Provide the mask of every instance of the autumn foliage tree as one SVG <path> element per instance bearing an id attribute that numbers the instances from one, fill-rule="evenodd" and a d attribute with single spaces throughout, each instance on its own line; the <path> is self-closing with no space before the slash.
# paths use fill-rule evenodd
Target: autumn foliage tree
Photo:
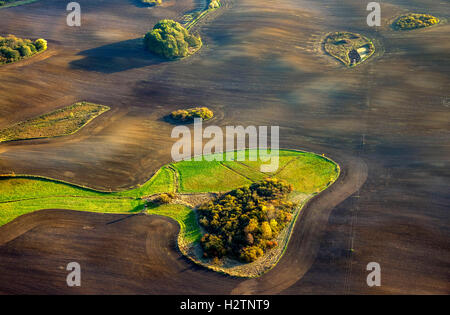
<path id="1" fill-rule="evenodd" d="M 38 39 L 34 42 L 28 39 L 22 39 L 17 37 L 13 35 L 9 35 L 5 37 L 0 37 L 0 64 L 11 63 L 33 55 L 39 52 L 43 51 L 47 49 L 47 41 L 43 39 Z"/>
<path id="2" fill-rule="evenodd" d="M 142 0 L 140 1 L 144 4 L 153 5 L 158 5 L 162 4 L 162 0 Z"/>
<path id="3" fill-rule="evenodd" d="M 178 122 L 190 122 L 194 121 L 194 118 L 200 118 L 204 120 L 206 120 L 211 119 L 214 115 L 212 111 L 209 108 L 205 107 L 195 107 L 197 108 L 183 109 L 182 109 L 174 111 L 169 115 L 171 119 L 172 119 Z"/>

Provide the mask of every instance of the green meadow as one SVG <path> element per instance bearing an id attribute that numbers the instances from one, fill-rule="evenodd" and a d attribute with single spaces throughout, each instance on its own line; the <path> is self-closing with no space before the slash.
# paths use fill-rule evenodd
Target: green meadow
<path id="1" fill-rule="evenodd" d="M 129 190 L 111 192 L 101 191 L 49 178 L 24 175 L 8 175 L 0 176 L 0 226 L 5 224 L 22 215 L 35 211 L 45 209 L 65 209 L 105 213 L 114 213 L 129 214 L 142 212 L 170 217 L 178 222 L 181 228 L 179 239 L 185 243 L 191 243 L 199 240 L 201 233 L 197 222 L 195 210 L 180 204 L 171 204 L 159 205 L 148 203 L 145 209 L 146 197 L 166 192 L 187 193 L 226 192 L 252 183 L 267 177 L 273 177 L 286 180 L 294 186 L 294 194 L 313 195 L 325 189 L 335 181 L 339 174 L 339 168 L 337 164 L 327 158 L 312 153 L 286 150 L 280 150 L 279 170 L 274 173 L 260 173 L 260 166 L 268 162 L 258 161 L 208 161 L 204 159 L 200 161 L 188 160 L 169 164 L 161 168 L 145 183 Z M 245 150 L 247 158 L 249 152 Z"/>
<path id="2" fill-rule="evenodd" d="M 35 2 L 40 0 L 33 0 L 13 1 L 2 1 L 0 0 L 0 9 L 5 8 L 18 6 L 26 4 L 29 4 Z"/>

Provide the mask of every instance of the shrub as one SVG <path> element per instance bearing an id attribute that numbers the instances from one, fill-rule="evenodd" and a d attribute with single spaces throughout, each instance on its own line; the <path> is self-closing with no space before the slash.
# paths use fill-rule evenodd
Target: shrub
<path id="1" fill-rule="evenodd" d="M 177 22 L 170 20 L 162 20 L 154 26 L 153 30 L 147 33 L 144 37 L 144 43 L 146 48 L 150 51 L 154 53 L 170 59 L 185 57 L 193 53 L 201 47 L 202 43 L 200 37 L 196 37 L 190 33 Z"/>
<path id="2" fill-rule="evenodd" d="M 173 193 L 163 193 L 159 195 L 153 200 L 157 203 L 160 204 L 167 204 L 171 202 L 175 197 L 175 194 Z"/>
<path id="3" fill-rule="evenodd" d="M 250 246 L 242 249 L 240 257 L 241 259 L 242 260 L 246 262 L 252 262 L 256 260 L 261 257 L 264 253 L 262 249 L 256 246 Z"/>
<path id="4" fill-rule="evenodd" d="M 204 250 L 204 256 L 207 257 L 209 256 L 207 255 L 211 255 L 211 257 L 215 257 L 219 258 L 223 257 L 226 253 L 226 251 L 223 240 L 218 236 L 216 235 L 206 234 L 202 237 L 201 242 L 202 246 Z"/>
<path id="5" fill-rule="evenodd" d="M 220 258 L 216 257 L 214 257 L 212 261 L 212 265 L 213 264 L 217 266 L 221 266 L 223 263 L 223 262 Z"/>

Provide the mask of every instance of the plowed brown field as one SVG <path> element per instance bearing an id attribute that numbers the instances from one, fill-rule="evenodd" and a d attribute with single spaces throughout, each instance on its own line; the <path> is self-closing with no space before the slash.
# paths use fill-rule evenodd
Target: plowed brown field
<path id="1" fill-rule="evenodd" d="M 32 4 L 0 10 L 0 35 L 11 33 L 20 37 L 49 39 L 49 52 L 23 62 L 0 67 L 0 128 L 82 100 L 110 106 L 110 110 L 74 135 L 50 140 L 19 141 L 0 145 L 0 173 L 19 173 L 43 175 L 103 189 L 126 188 L 143 182 L 162 165 L 170 162 L 171 126 L 160 118 L 175 109 L 206 105 L 218 114 L 212 123 L 218 125 L 279 125 L 281 146 L 327 154 L 341 165 L 343 173 L 338 182 L 309 204 L 298 221 L 286 253 L 275 268 L 260 278 L 250 280 L 229 278 L 200 268 L 183 258 L 175 246 L 177 227 L 175 222 L 162 217 L 105 215 L 49 209 L 24 216 L 0 228 L 0 293 L 287 293 L 449 293 L 450 234 L 448 216 L 449 192 L 450 50 L 449 24 L 408 32 L 394 32 L 387 23 L 395 16 L 413 10 L 449 18 L 450 7 L 443 2 L 427 0 L 418 1 L 392 0 L 382 2 L 382 27 L 374 29 L 366 26 L 366 4 L 358 0 L 328 1 L 282 0 L 261 2 L 256 0 L 221 0 L 225 5 L 194 27 L 203 37 L 204 47 L 194 56 L 175 62 L 164 61 L 142 50 L 138 39 L 161 18 L 179 19 L 196 5 L 192 0 L 169 0 L 163 6 L 149 9 L 136 6 L 132 0 L 81 1 L 82 24 L 80 28 L 66 26 L 65 4 L 55 0 L 42 0 Z M 321 37 L 335 29 L 364 34 L 383 44 L 378 54 L 354 69 L 347 69 L 321 51 Z M 67 288 L 65 265 L 78 260 L 82 269 L 82 287 Z M 370 288 L 366 285 L 366 265 L 373 261 L 380 263 L 382 271 L 382 287 Z"/>

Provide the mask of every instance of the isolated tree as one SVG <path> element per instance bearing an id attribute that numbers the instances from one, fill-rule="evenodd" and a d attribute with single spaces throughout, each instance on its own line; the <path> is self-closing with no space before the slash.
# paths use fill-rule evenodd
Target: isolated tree
<path id="1" fill-rule="evenodd" d="M 37 39 L 34 44 L 36 48 L 38 51 L 42 51 L 47 49 L 47 41 L 45 39 L 39 38 L 41 39 Z"/>
<path id="2" fill-rule="evenodd" d="M 196 37 L 192 35 L 183 27 L 179 23 L 172 20 L 161 20 L 155 25 L 151 31 L 145 34 L 144 41 L 145 46 L 149 51 L 167 58 L 178 58 L 187 56 L 192 52 L 201 47 L 202 43 L 200 37 Z"/>

